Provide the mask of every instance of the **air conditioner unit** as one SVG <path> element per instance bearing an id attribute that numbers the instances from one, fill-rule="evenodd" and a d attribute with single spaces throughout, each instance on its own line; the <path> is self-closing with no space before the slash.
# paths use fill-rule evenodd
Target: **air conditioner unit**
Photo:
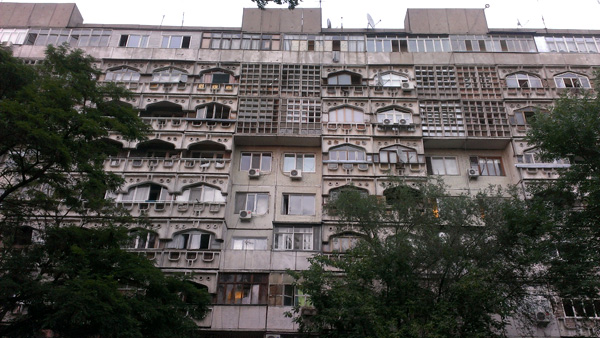
<path id="1" fill-rule="evenodd" d="M 256 178 L 260 177 L 260 170 L 256 169 L 250 169 L 248 172 L 248 176 L 251 178 Z"/>
<path id="2" fill-rule="evenodd" d="M 550 320 L 550 313 L 542 309 L 539 309 L 535 314 L 535 319 L 537 323 L 538 326 L 545 326 L 549 324 Z"/>
<path id="3" fill-rule="evenodd" d="M 414 90 L 414 86 L 409 82 L 403 82 L 402 85 L 402 90 L 405 91 L 410 91 Z"/>
<path id="4" fill-rule="evenodd" d="M 393 122 L 389 119 L 384 119 L 383 122 L 384 125 L 389 125 Z"/>
<path id="5" fill-rule="evenodd" d="M 316 315 L 317 311 L 314 307 L 302 307 L 300 311 L 301 315 L 304 316 L 312 316 Z"/>
<path id="6" fill-rule="evenodd" d="M 265 338 L 281 338 L 281 335 L 277 334 L 267 334 L 266 333 Z"/>
<path id="7" fill-rule="evenodd" d="M 400 125 L 407 125 L 407 123 L 408 123 L 406 119 L 400 119 L 399 122 Z"/>
<path id="8" fill-rule="evenodd" d="M 290 177 L 293 179 L 301 179 L 302 177 L 302 171 L 300 170 L 295 169 L 290 171 Z"/>
<path id="9" fill-rule="evenodd" d="M 475 178 L 479 177 L 479 173 L 478 169 L 476 169 L 470 168 L 472 169 L 468 169 L 468 176 L 471 178 Z"/>
<path id="10" fill-rule="evenodd" d="M 241 210 L 239 214 L 241 220 L 247 220 L 251 219 L 252 215 L 252 211 L 248 210 Z"/>

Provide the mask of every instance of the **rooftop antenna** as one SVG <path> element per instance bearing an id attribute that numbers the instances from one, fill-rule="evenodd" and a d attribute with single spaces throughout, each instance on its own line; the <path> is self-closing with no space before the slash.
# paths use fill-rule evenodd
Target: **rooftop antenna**
<path id="1" fill-rule="evenodd" d="M 343 29 L 343 17 L 341 17 L 341 21 L 340 28 Z"/>
<path id="2" fill-rule="evenodd" d="M 184 23 L 185 12 L 183 12 L 182 15 L 182 22 L 181 26 L 183 27 Z"/>
<path id="3" fill-rule="evenodd" d="M 372 17 L 369 13 L 367 13 L 367 17 L 368 23 L 367 30 L 369 27 L 370 26 L 373 30 L 377 24 L 382 21 L 380 20 L 376 23 L 374 21 Z"/>
<path id="4" fill-rule="evenodd" d="M 165 15 L 163 15 L 162 18 L 160 26 L 162 26 L 164 21 Z"/>
<path id="5" fill-rule="evenodd" d="M 329 18 L 327 20 L 327 28 L 331 28 L 332 24 Z"/>

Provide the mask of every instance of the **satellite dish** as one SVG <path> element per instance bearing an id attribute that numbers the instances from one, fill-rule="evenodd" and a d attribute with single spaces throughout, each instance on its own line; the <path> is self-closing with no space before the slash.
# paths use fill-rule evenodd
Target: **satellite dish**
<path id="1" fill-rule="evenodd" d="M 369 13 L 367 13 L 368 26 L 372 27 L 370 28 L 375 28 L 375 24 L 373 19 Z"/>
<path id="2" fill-rule="evenodd" d="M 327 22 L 327 28 L 331 28 L 332 25 L 330 20 L 328 17 Z"/>

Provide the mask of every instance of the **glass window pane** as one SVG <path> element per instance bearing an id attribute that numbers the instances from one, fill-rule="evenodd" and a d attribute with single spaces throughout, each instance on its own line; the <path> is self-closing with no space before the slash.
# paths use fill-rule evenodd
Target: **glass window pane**
<path id="1" fill-rule="evenodd" d="M 288 172 L 294 169 L 296 169 L 295 166 L 295 155 L 293 154 L 285 154 L 284 157 L 284 172 Z"/>
<path id="2" fill-rule="evenodd" d="M 434 176 L 435 175 L 444 175 L 445 173 L 444 162 L 443 158 L 438 158 L 432 157 L 431 159 L 431 163 Z"/>
<path id="3" fill-rule="evenodd" d="M 315 172 L 315 156 L 313 155 L 305 155 L 304 158 L 304 165 L 303 170 L 307 172 Z"/>
<path id="4" fill-rule="evenodd" d="M 260 168 L 263 171 L 270 171 L 271 169 L 271 155 L 269 154 L 262 154 L 262 164 Z"/>
<path id="5" fill-rule="evenodd" d="M 458 166 L 457 159 L 455 158 L 445 158 L 446 170 L 446 174 L 449 175 L 457 175 L 459 174 L 458 170 Z"/>
<path id="6" fill-rule="evenodd" d="M 259 214 L 266 214 L 268 210 L 268 195 L 266 194 L 258 194 L 257 198 L 256 207 L 256 213 Z"/>

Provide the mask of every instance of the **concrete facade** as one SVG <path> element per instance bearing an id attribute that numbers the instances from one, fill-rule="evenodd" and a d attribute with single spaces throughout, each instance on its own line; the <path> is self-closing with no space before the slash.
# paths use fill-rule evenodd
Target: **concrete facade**
<path id="1" fill-rule="evenodd" d="M 110 138 L 121 146 L 121 154 L 106 162 L 106 169 L 123 175 L 127 183 L 111 197 L 129 209 L 133 215 L 149 218 L 153 233 L 137 240 L 131 249 L 144 254 L 165 271 L 191 273 L 196 283 L 214 295 L 211 314 L 198 325 L 214 337 L 295 337 L 296 325 L 283 315 L 296 302 L 302 302 L 284 271 L 307 269 L 309 257 L 318 252 L 344 251 L 352 238 L 335 232 L 334 219 L 321 208 L 340 188 L 352 186 L 372 195 L 383 196 L 391 174 L 413 183 L 440 176 L 454 193 L 472 193 L 492 185 L 518 184 L 555 178 L 565 163 L 541 163 L 523 139 L 531 113 L 548 108 L 565 91 L 588 90 L 600 60 L 600 31 L 489 31 L 483 10 L 457 9 L 409 9 L 403 30 L 343 30 L 322 28 L 320 9 L 272 10 L 245 9 L 241 28 L 173 27 L 85 25 L 75 5 L 0 4 L 0 41 L 29 64 L 43 59 L 46 45 L 67 42 L 97 58 L 97 67 L 105 73 L 100 80 L 120 82 L 136 94 L 125 102 L 140 110 L 140 115 L 154 130 L 147 143 L 126 142 L 116 133 Z M 515 337 L 561 337 L 594 335 L 592 328 L 555 299 L 542 299 L 545 317 L 534 327 L 511 327 L 509 334 Z"/>

